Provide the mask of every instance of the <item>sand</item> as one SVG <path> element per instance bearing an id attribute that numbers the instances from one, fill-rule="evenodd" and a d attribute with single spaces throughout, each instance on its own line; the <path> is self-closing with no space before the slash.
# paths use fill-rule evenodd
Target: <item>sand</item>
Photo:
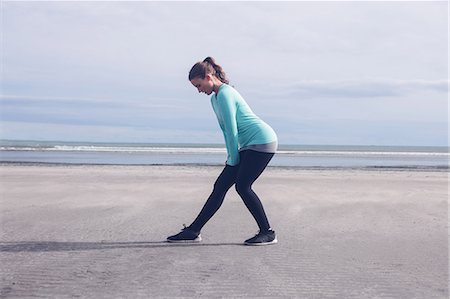
<path id="1" fill-rule="evenodd" d="M 277 232 L 279 244 L 260 247 L 243 246 L 241 242 L 257 233 L 257 226 L 234 189 L 230 190 L 222 207 L 202 231 L 203 243 L 196 246 L 165 243 L 166 236 L 179 232 L 183 223 L 190 224 L 203 205 L 221 168 L 216 167 L 136 166 L 80 166 L 2 165 L 0 169 L 1 176 L 0 297 L 95 298 L 245 297 L 300 298 L 448 298 L 448 172 L 336 170 L 312 170 L 268 168 L 254 186 L 264 205 L 272 226 Z"/>

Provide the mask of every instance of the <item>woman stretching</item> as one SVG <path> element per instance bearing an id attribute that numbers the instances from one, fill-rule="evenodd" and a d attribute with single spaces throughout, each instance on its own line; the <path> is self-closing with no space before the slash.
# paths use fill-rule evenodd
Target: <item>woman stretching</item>
<path id="1" fill-rule="evenodd" d="M 264 245 L 277 243 L 276 233 L 271 228 L 260 200 L 252 189 L 252 185 L 264 170 L 276 152 L 278 143 L 276 134 L 272 128 L 255 115 L 237 90 L 230 86 L 222 67 L 215 63 L 214 58 L 208 57 L 202 62 L 196 63 L 189 72 L 189 80 L 199 91 L 211 96 L 211 102 L 224 136 L 228 156 L 225 167 L 214 184 L 212 192 L 198 216 L 190 226 L 186 227 L 178 234 L 168 237 L 166 241 L 187 243 L 192 242 L 201 242 L 200 232 L 202 228 L 216 212 L 221 205 L 227 192 L 234 183 L 237 192 L 244 202 L 259 226 L 259 234 L 245 241 L 245 245 Z"/>

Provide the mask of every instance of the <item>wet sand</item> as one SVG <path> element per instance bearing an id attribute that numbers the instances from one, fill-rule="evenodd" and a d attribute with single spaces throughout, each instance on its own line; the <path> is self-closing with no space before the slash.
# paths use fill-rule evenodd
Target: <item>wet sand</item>
<path id="1" fill-rule="evenodd" d="M 179 232 L 183 223 L 190 224 L 203 205 L 221 168 L 217 167 L 133 166 L 85 166 L 1 165 L 1 176 L 0 297 L 95 298 L 219 297 L 328 298 L 448 298 L 448 172 L 333 170 L 312 170 L 269 168 L 255 184 L 254 189 L 262 200 L 272 226 L 277 232 L 279 244 L 260 247 L 243 246 L 242 242 L 256 233 L 257 226 L 234 189 L 230 189 L 222 207 L 202 231 L 203 242 L 197 246 L 165 243 L 166 236 Z"/>

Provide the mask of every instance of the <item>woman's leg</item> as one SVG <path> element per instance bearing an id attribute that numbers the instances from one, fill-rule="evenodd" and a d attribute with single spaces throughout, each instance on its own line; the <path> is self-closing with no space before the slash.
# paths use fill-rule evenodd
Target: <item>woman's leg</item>
<path id="1" fill-rule="evenodd" d="M 232 166 L 226 165 L 214 184 L 213 190 L 211 194 L 197 217 L 194 221 L 188 228 L 194 231 L 200 232 L 202 228 L 217 211 L 220 207 L 223 202 L 225 196 L 227 192 L 235 182 L 239 166 Z"/>
<path id="2" fill-rule="evenodd" d="M 240 162 L 236 180 L 235 179 L 236 186 L 236 190 L 255 219 L 261 231 L 269 231 L 270 225 L 266 216 L 264 209 L 260 200 L 256 194 L 252 189 L 252 185 L 264 170 L 274 155 L 273 153 L 266 153 L 249 150 L 240 151 Z"/>

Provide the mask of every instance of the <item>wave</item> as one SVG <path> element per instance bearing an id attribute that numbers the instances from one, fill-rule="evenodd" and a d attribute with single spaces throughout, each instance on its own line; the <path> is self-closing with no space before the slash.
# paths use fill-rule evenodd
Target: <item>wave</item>
<path id="1" fill-rule="evenodd" d="M 319 155 L 322 156 L 433 156 L 446 157 L 450 157 L 450 153 L 434 152 L 398 152 L 388 151 L 384 152 L 380 151 L 280 151 L 276 153 L 279 153 L 287 155 L 317 156 Z"/>
<path id="2" fill-rule="evenodd" d="M 138 152 L 161 153 L 222 153 L 226 152 L 226 149 L 218 148 L 203 148 L 193 147 L 191 148 L 187 147 L 183 148 L 171 147 L 128 147 L 124 146 L 120 147 L 114 146 L 87 146 L 79 145 L 75 146 L 67 145 L 57 145 L 55 146 L 38 146 L 34 147 L 18 146 L 4 146 L 0 147 L 0 151 L 60 151 L 83 152 Z"/>
<path id="3" fill-rule="evenodd" d="M 154 153 L 177 154 L 222 154 L 226 153 L 226 149 L 217 147 L 169 147 L 147 146 L 109 146 L 87 145 L 55 145 L 47 146 L 43 145 L 33 146 L 0 146 L 0 151 L 39 151 L 44 152 L 48 151 L 69 152 L 108 152 L 131 153 Z M 375 157 L 379 156 L 386 157 L 392 156 L 415 157 L 439 157 L 446 158 L 450 157 L 450 152 L 400 151 L 384 151 L 344 150 L 284 150 L 282 149 L 277 151 L 277 155 L 290 156 L 340 156 L 363 157 Z"/>

